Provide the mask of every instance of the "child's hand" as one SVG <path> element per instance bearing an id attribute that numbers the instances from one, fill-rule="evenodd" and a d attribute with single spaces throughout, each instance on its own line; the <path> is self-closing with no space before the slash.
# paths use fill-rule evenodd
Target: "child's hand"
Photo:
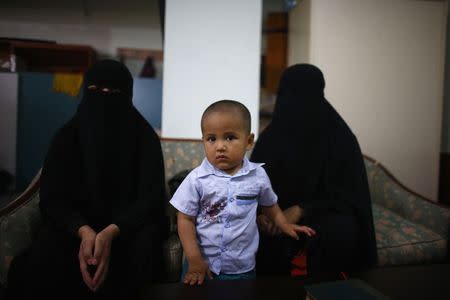
<path id="1" fill-rule="evenodd" d="M 285 233 L 287 235 L 297 240 L 299 239 L 299 237 L 297 233 L 303 233 L 307 235 L 308 236 L 312 236 L 316 234 L 316 232 L 311 228 L 307 226 L 301 226 L 294 224 L 286 223 L 281 226 L 280 227 L 281 231 Z"/>
<path id="2" fill-rule="evenodd" d="M 183 281 L 185 284 L 194 285 L 196 284 L 201 285 L 203 282 L 205 278 L 205 274 L 207 275 L 209 279 L 213 279 L 212 274 L 207 263 L 200 257 L 201 258 L 197 258 L 189 260 L 189 266 L 188 271 L 185 276 Z"/>

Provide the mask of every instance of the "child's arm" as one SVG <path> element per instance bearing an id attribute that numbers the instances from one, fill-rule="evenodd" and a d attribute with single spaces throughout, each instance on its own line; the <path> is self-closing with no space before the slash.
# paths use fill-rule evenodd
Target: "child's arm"
<path id="1" fill-rule="evenodd" d="M 197 240 L 195 225 L 195 218 L 180 212 L 178 212 L 177 216 L 178 232 L 183 248 L 186 257 L 189 265 L 188 270 L 183 280 L 184 283 L 192 285 L 199 284 L 199 285 L 203 283 L 206 274 L 212 280 L 212 275 L 208 265 L 205 261 L 202 256 L 198 245 Z"/>
<path id="2" fill-rule="evenodd" d="M 262 230 L 261 231 L 272 236 L 281 234 L 280 230 L 267 216 L 261 213 L 257 218 L 258 227 Z M 301 220 L 304 215 L 304 210 L 298 205 L 293 205 L 283 211 L 288 223 L 297 224 Z"/>
<path id="3" fill-rule="evenodd" d="M 290 236 L 295 239 L 299 239 L 297 232 L 301 232 L 309 236 L 315 235 L 315 231 L 307 226 L 301 226 L 294 224 L 288 223 L 287 219 L 277 204 L 275 204 L 271 206 L 263 206 L 262 210 L 265 215 L 274 222 L 277 227 L 284 233 Z"/>

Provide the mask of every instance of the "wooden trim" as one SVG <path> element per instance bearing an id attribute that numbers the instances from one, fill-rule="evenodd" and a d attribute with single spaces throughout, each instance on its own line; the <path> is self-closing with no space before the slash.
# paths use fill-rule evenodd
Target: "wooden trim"
<path id="1" fill-rule="evenodd" d="M 18 49 L 40 49 L 63 50 L 68 50 L 77 51 L 82 50 L 80 51 L 94 52 L 94 49 L 91 47 L 86 45 L 68 44 L 47 43 L 35 42 L 13 41 L 7 42 L 9 41 L 1 40 L 0 44 L 5 45 L 9 45 L 13 50 L 17 48 Z"/>
<path id="2" fill-rule="evenodd" d="M 25 203 L 29 201 L 29 200 L 38 190 L 40 186 L 41 172 L 40 170 L 38 173 L 24 192 L 21 194 L 19 196 L 4 207 L 0 209 L 0 217 L 6 215 L 10 213 Z"/>
<path id="3" fill-rule="evenodd" d="M 378 161 L 371 157 L 365 154 L 363 154 L 364 157 L 382 169 L 382 171 L 386 173 L 386 175 L 403 189 L 417 197 L 421 198 L 426 201 L 438 206 L 445 208 L 450 209 L 450 206 L 445 205 L 441 203 L 434 201 L 414 191 L 406 186 L 402 183 L 384 166 Z"/>
<path id="4" fill-rule="evenodd" d="M 146 59 L 147 57 L 151 57 L 155 59 L 155 60 L 162 61 L 164 56 L 162 50 L 141 49 L 135 48 L 118 48 L 117 50 L 117 54 L 120 58 L 123 62 L 123 60 L 128 58 L 141 59 Z"/>
<path id="5" fill-rule="evenodd" d="M 202 141 L 201 139 L 197 139 L 179 138 L 172 138 L 160 137 L 160 141 L 171 142 L 197 142 L 201 143 Z"/>

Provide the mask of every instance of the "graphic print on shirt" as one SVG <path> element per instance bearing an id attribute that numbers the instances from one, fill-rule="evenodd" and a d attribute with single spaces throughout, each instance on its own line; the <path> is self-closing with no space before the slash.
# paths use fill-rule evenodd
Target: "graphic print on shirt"
<path id="1" fill-rule="evenodd" d="M 203 221 L 207 223 L 212 223 L 216 222 L 221 211 L 223 211 L 226 206 L 227 206 L 227 202 L 226 199 L 222 199 L 211 204 L 211 200 L 205 201 L 202 205 L 200 215 L 201 213 L 202 219 Z"/>

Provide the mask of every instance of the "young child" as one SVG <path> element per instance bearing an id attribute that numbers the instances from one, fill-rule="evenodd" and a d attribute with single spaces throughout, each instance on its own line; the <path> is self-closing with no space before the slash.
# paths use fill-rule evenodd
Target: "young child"
<path id="1" fill-rule="evenodd" d="M 261 164 L 252 163 L 245 157 L 246 151 L 250 150 L 254 142 L 254 134 L 250 133 L 251 119 L 248 109 L 240 102 L 229 100 L 223 100 L 211 104 L 203 113 L 201 121 L 202 138 L 206 156 L 201 165 L 191 171 L 178 188 L 170 202 L 178 211 L 178 231 L 188 266 L 183 282 L 189 285 L 202 284 L 206 276 L 219 279 L 255 278 L 255 256 L 258 248 L 259 238 L 256 220 L 256 212 L 259 203 L 263 211 L 278 227 L 283 233 L 295 239 L 299 239 L 297 232 L 310 236 L 316 234 L 311 228 L 288 223 L 283 213 L 277 204 L 277 196 L 273 191 L 268 177 Z"/>

